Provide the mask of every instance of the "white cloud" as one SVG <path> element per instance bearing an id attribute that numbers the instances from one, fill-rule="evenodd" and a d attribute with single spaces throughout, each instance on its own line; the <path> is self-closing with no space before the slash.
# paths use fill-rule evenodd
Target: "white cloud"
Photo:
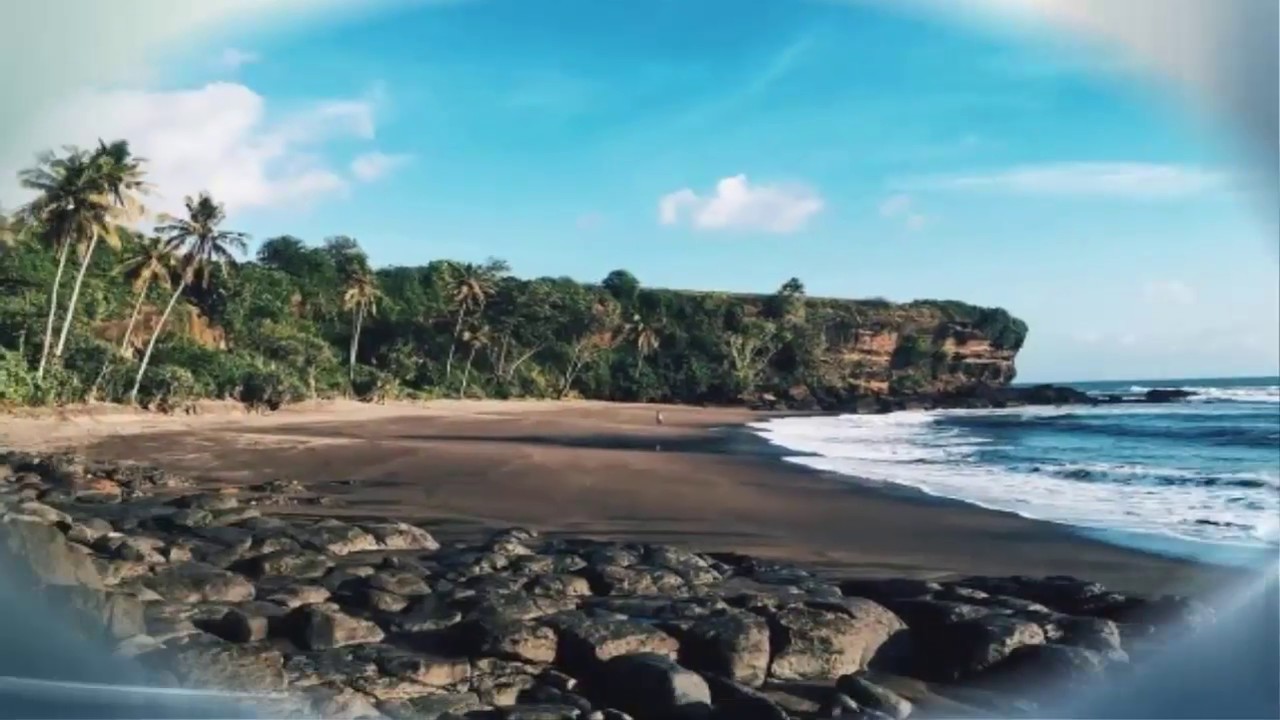
<path id="1" fill-rule="evenodd" d="M 127 138 L 137 154 L 148 159 L 148 178 L 156 190 L 146 205 L 156 211 L 178 211 L 183 197 L 207 189 L 230 210 L 301 203 L 346 192 L 348 179 L 318 156 L 325 143 L 342 139 L 369 140 L 375 136 L 375 101 L 368 98 L 319 101 L 278 117 L 269 117 L 266 99 L 244 85 L 220 82 L 193 89 L 163 91 L 121 90 L 83 92 L 57 107 L 29 136 L 21 139 L 22 154 L 6 156 L 0 164 L 1 179 L 12 178 L 15 169 L 29 164 L 35 152 L 68 143 L 88 147 L 99 139 Z M 0 188 L 0 197 L 16 197 L 11 188 Z"/>
<path id="2" fill-rule="evenodd" d="M 922 230 L 927 223 L 927 218 L 924 214 L 914 210 L 914 200 L 909 194 L 895 194 L 882 201 L 879 207 L 879 212 L 882 217 L 893 219 L 901 219 L 903 226 L 908 230 L 913 232 Z"/>
<path id="3" fill-rule="evenodd" d="M 1157 305 L 1173 305 L 1186 306 L 1194 304 L 1197 298 L 1197 294 L 1192 287 L 1182 281 L 1174 279 L 1148 280 L 1142 287 L 1143 298 L 1149 303 Z"/>
<path id="4" fill-rule="evenodd" d="M 665 225 L 676 225 L 688 222 L 692 227 L 702 230 L 751 230 L 772 233 L 792 233 L 803 229 L 811 218 L 824 208 L 824 200 L 816 191 L 804 185 L 792 184 L 776 184 L 752 185 L 744 173 L 724 178 L 717 182 L 714 193 L 704 196 L 687 187 L 664 195 L 659 201 L 659 221 Z"/>
<path id="5" fill-rule="evenodd" d="M 1016 166 L 996 171 L 933 177 L 909 181 L 907 185 L 960 190 L 981 190 L 1016 194 L 1054 196 L 1094 196 L 1154 200 L 1176 199 L 1201 194 L 1219 187 L 1226 178 L 1221 173 L 1191 166 L 1135 162 L 1063 162 Z"/>
<path id="6" fill-rule="evenodd" d="M 229 47 L 222 50 L 216 59 L 215 63 L 219 68 L 232 71 L 237 70 L 246 65 L 260 61 L 261 57 L 257 53 L 232 47 Z"/>
<path id="7" fill-rule="evenodd" d="M 389 154 L 378 151 L 372 151 L 360 155 L 353 159 L 350 165 L 351 174 L 358 180 L 364 182 L 370 182 L 381 178 L 397 168 L 403 166 L 412 160 L 411 156 L 406 154 Z"/>

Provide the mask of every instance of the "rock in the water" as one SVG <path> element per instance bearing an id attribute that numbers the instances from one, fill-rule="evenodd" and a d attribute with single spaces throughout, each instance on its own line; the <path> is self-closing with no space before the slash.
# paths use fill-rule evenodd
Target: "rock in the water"
<path id="1" fill-rule="evenodd" d="M 18 587 L 35 584 L 103 586 L 102 580 L 91 558 L 83 552 L 83 548 L 73 544 L 54 526 L 41 521 L 20 516 L 6 516 L 0 520 L 0 566 L 8 573 L 13 573 L 4 581 Z"/>
<path id="2" fill-rule="evenodd" d="M 859 674 L 845 675 L 837 680 L 836 689 L 862 706 L 882 713 L 896 720 L 903 720 L 911 714 L 913 707 L 911 702 L 894 692 L 870 681 Z"/>
<path id="3" fill-rule="evenodd" d="M 859 600 L 852 610 L 837 612 L 793 605 L 780 611 L 771 621 L 778 644 L 773 650 L 774 656 L 770 664 L 770 675 L 781 680 L 805 680 L 832 679 L 866 668 L 877 653 L 891 638 L 906 627 L 898 617 L 888 610 L 869 600 Z"/>
<path id="4" fill-rule="evenodd" d="M 748 686 L 757 687 L 763 684 L 767 676 L 770 656 L 769 629 L 765 620 L 754 614 L 740 610 L 726 610 L 697 620 L 680 635 L 680 661 L 695 670 L 725 677 Z"/>
<path id="5" fill-rule="evenodd" d="M 707 682 L 698 674 L 682 667 L 665 655 L 642 653 L 616 656 L 604 664 L 599 687 L 594 690 L 607 705 L 628 712 L 640 720 L 664 720 L 671 717 L 709 711 L 711 703 L 711 694 Z"/>
<path id="6" fill-rule="evenodd" d="M 380 642 L 384 636 L 383 631 L 374 623 L 347 615 L 337 610 L 320 605 L 305 605 L 294 609 L 285 617 L 284 622 L 293 641 L 305 649 L 318 650 L 360 643 Z"/>
<path id="7" fill-rule="evenodd" d="M 166 567 L 155 575 L 143 578 L 142 583 L 168 601 L 191 603 L 202 601 L 215 602 L 242 602 L 254 599 L 256 589 L 246 577 L 207 564 L 196 562 L 187 562 Z"/>

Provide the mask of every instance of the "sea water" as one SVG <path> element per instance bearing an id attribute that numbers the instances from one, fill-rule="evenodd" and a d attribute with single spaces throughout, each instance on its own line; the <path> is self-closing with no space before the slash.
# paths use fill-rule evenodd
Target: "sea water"
<path id="1" fill-rule="evenodd" d="M 909 411 L 890 414 L 781 418 L 753 424 L 755 431 L 774 444 L 797 453 L 787 460 L 849 477 L 851 482 L 891 483 L 989 508 L 1068 525 L 1106 541 L 1163 553 L 1233 564 L 1275 560 L 1280 543 L 1280 378 L 1137 381 L 1070 384 L 1091 394 L 1139 397 L 1151 388 L 1183 388 L 1197 394 L 1185 401 L 1162 404 L 1037 407 L 1002 410 Z"/>

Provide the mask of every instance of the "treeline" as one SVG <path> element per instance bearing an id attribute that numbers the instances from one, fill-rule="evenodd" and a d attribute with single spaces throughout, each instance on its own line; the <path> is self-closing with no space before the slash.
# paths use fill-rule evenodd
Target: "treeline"
<path id="1" fill-rule="evenodd" d="M 44 157 L 20 178 L 35 198 L 8 217 L 0 216 L 0 404 L 55 404 L 90 401 L 127 402 L 172 409 L 198 398 L 232 399 L 271 407 L 312 397 L 582 397 L 614 400 L 733 403 L 802 386 L 821 392 L 847 391 L 859 370 L 839 360 L 858 332 L 923 307 L 947 319 L 975 326 L 998 346 L 1017 348 L 1027 328 L 1002 310 L 935 302 L 898 306 L 882 301 L 853 302 L 807 298 L 799 280 L 789 280 L 770 296 L 741 296 L 645 288 L 631 273 L 618 269 L 595 285 L 564 278 L 519 279 L 499 260 L 477 263 L 445 261 L 373 269 L 356 239 L 336 235 L 314 246 L 290 235 L 264 240 L 252 260 L 240 260 L 249 238 L 226 227 L 222 207 L 206 193 L 189 199 L 182 217 L 147 218 L 145 164 L 121 141 Z M 906 336 L 892 378 L 900 387 L 919 386 L 940 371 L 934 337 Z"/>

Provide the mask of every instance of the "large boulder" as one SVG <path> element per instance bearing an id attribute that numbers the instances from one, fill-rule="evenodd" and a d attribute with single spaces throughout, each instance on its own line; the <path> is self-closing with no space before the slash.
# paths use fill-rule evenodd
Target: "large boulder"
<path id="1" fill-rule="evenodd" d="M 613 617 L 598 617 L 575 611 L 549 616 L 545 622 L 554 628 L 558 635 L 557 663 L 573 669 L 590 670 L 615 657 L 628 654 L 647 653 L 662 655 L 675 660 L 678 644 L 675 638 L 652 626 L 641 622 Z"/>
<path id="2" fill-rule="evenodd" d="M 143 606 L 140 600 L 131 594 L 77 585 L 47 587 L 43 592 L 43 597 L 66 618 L 77 624 L 86 636 L 93 638 L 103 637 L 118 640 L 145 633 L 146 629 Z"/>
<path id="3" fill-rule="evenodd" d="M 33 586 L 39 584 L 62 585 L 81 585 L 98 588 L 104 584 L 91 558 L 84 552 L 82 547 L 69 542 L 61 531 L 43 521 L 22 516 L 5 516 L 0 522 L 0 570 L 6 574 L 5 582 L 15 587 Z"/>
<path id="4" fill-rule="evenodd" d="M 881 713 L 897 720 L 903 720 L 911 714 L 913 706 L 910 701 L 890 690 L 872 682 L 859 673 L 842 677 L 837 680 L 836 689 L 863 707 Z"/>
<path id="5" fill-rule="evenodd" d="M 300 647 L 310 650 L 317 650 L 339 647 L 352 644 L 380 642 L 385 634 L 375 623 L 350 616 L 334 608 L 320 604 L 300 606 L 289 612 L 283 622 L 292 640 Z"/>
<path id="6" fill-rule="evenodd" d="M 628 712 L 640 720 L 662 720 L 709 711 L 711 703 L 711 694 L 707 682 L 698 674 L 682 667 L 665 655 L 649 653 L 619 655 L 605 663 L 597 685 L 592 691 L 605 705 Z"/>
<path id="7" fill-rule="evenodd" d="M 680 662 L 698 671 L 722 676 L 748 686 L 757 687 L 763 684 L 767 677 L 770 655 L 769 627 L 765 620 L 749 612 L 731 609 L 715 613 L 695 621 L 680 634 Z"/>
<path id="8" fill-rule="evenodd" d="M 163 598 L 173 602 L 193 603 L 202 601 L 211 602 L 241 602 L 252 600 L 255 595 L 255 586 L 244 576 L 210 565 L 198 562 L 185 562 L 166 567 L 154 575 L 142 578 L 142 583 Z"/>
<path id="9" fill-rule="evenodd" d="M 326 519 L 309 526 L 292 528 L 292 532 L 299 543 L 308 548 L 331 555 L 341 556 L 356 552 L 377 549 L 379 544 L 377 538 L 372 534 L 358 527 L 332 519 Z"/>
<path id="10" fill-rule="evenodd" d="M 333 566 L 333 562 L 323 554 L 307 551 L 280 549 L 242 560 L 236 563 L 232 568 L 255 578 L 261 578 L 267 576 L 283 576 L 302 579 L 320 578 Z"/>
<path id="11" fill-rule="evenodd" d="M 138 659 L 150 668 L 171 673 L 186 687 L 235 691 L 281 691 L 287 683 L 280 651 L 259 645 L 240 645 L 225 643 L 210 635 L 193 635 L 165 646 L 160 649 L 140 655 Z"/>
<path id="12" fill-rule="evenodd" d="M 890 639 L 906 628 L 903 622 L 889 610 L 869 600 L 850 599 L 850 604 L 839 611 L 801 606 L 783 608 L 770 621 L 777 642 L 769 670 L 771 676 L 781 680 L 805 680 L 834 679 L 866 668 Z"/>
<path id="13" fill-rule="evenodd" d="M 949 682 L 961 680 L 975 676 L 999 663 L 1021 646 L 1044 644 L 1045 638 L 1042 628 L 1034 622 L 998 615 L 944 624 L 923 633 L 912 630 L 913 650 L 917 672 L 926 679 Z"/>

